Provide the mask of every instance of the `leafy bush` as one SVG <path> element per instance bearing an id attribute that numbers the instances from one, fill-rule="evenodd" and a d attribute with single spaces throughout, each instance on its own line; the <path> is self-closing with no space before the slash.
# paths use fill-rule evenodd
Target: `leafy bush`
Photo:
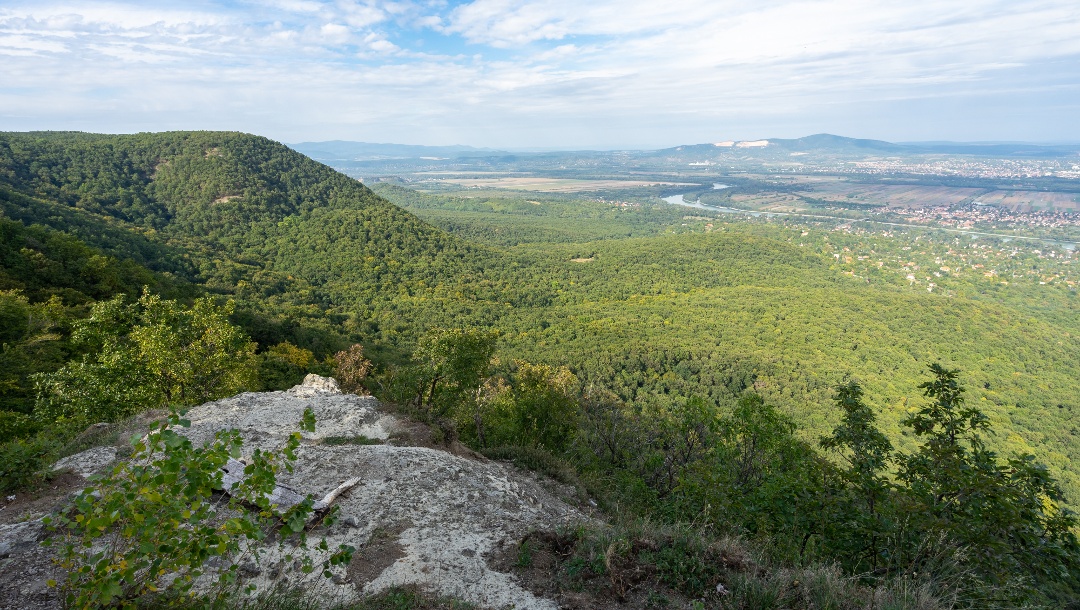
<path id="1" fill-rule="evenodd" d="M 476 328 L 456 328 L 452 329 L 434 329 L 421 337 L 413 355 L 417 376 L 417 402 L 421 410 L 426 409 L 432 418 L 438 419 L 445 416 L 473 399 L 489 370 L 495 347 L 496 333 Z"/>
<path id="2" fill-rule="evenodd" d="M 82 608 L 109 606 L 135 607 L 136 601 L 155 594 L 154 606 L 183 603 L 211 557 L 219 557 L 227 567 L 217 572 L 215 596 L 226 597 L 235 592 L 242 557 L 259 554 L 248 544 L 264 540 L 272 531 L 278 535 L 282 545 L 289 536 L 299 535 L 301 548 L 307 548 L 303 530 L 314 510 L 312 497 L 282 512 L 270 499 L 279 471 L 290 468 L 300 441 L 300 432 L 291 435 L 279 454 L 255 450 L 240 482 L 233 483 L 226 499 L 214 492 L 223 488 L 221 468 L 232 458 L 240 458 L 242 441 L 237 431 L 219 431 L 210 445 L 199 447 L 173 429 L 191 424 L 174 412 L 164 424 L 155 424 L 147 438 L 136 442 L 133 456 L 77 496 L 71 509 L 46 522 L 56 535 L 47 542 L 58 546 L 59 564 L 69 575 L 64 583 L 49 582 L 63 589 L 67 606 Z M 323 567 L 349 561 L 352 549 L 343 546 Z M 300 425 L 303 430 L 314 431 L 314 414 L 308 409 Z M 303 571 L 310 572 L 315 568 L 305 554 Z"/>
<path id="3" fill-rule="evenodd" d="M 989 430 L 989 419 L 976 407 L 965 404 L 963 386 L 958 382 L 959 372 L 933 363 L 930 367 L 932 379 L 920 385 L 930 402 L 904 420 L 924 442 L 915 453 L 900 457 L 901 511 L 912 516 L 918 530 L 942 533 L 969 551 L 969 562 L 1000 603 L 1018 603 L 1038 598 L 1060 587 L 1080 592 L 1080 545 L 1075 534 L 1076 515 L 1060 506 L 1064 498 L 1059 485 L 1031 455 L 1013 455 L 1003 463 L 985 444 L 981 435 Z M 1030 591 L 1032 583 L 1040 583 L 1046 591 Z"/>
<path id="4" fill-rule="evenodd" d="M 334 355 L 335 366 L 334 370 L 335 376 L 344 391 L 364 395 L 369 393 L 363 384 L 372 368 L 372 363 L 363 356 L 363 345 L 355 344 L 345 350 L 338 352 Z"/>
<path id="5" fill-rule="evenodd" d="M 40 428 L 40 424 L 31 417 L 23 413 L 8 411 L 0 411 L 0 443 L 15 439 L 29 436 L 35 432 Z"/>
<path id="6" fill-rule="evenodd" d="M 315 355 L 309 350 L 298 347 L 288 342 L 283 342 L 269 348 L 260 355 L 259 366 L 259 374 L 260 386 L 262 390 L 283 390 L 299 384 L 310 371 L 316 363 Z"/>
<path id="7" fill-rule="evenodd" d="M 75 324 L 74 340 L 93 352 L 81 360 L 72 362 L 55 372 L 36 376 L 39 398 L 34 412 L 45 421 L 81 416 L 90 421 L 114 421 L 149 408 L 192 405 L 231 394 L 252 383 L 255 376 L 254 344 L 248 341 L 240 329 L 227 321 L 232 305 L 219 307 L 209 298 L 197 299 L 190 308 L 145 292 L 135 304 L 125 304 L 122 296 L 94 304 L 89 317 Z"/>
<path id="8" fill-rule="evenodd" d="M 61 366 L 65 352 L 59 331 L 64 324 L 67 314 L 58 297 L 54 296 L 42 303 L 33 303 L 19 290 L 0 290 L 0 415 L 11 412 L 29 413 L 32 409 L 34 396 L 33 385 L 30 379 L 34 373 L 54 370 Z M 22 429 L 14 430 L 9 421 L 7 425 L 0 423 L 0 440 L 24 435 L 28 432 Z M 4 284 L 3 260 L 0 255 L 0 287 Z M 5 224 L 0 217 L 0 229 Z M 5 237 L 0 230 L 0 238 Z"/>
<path id="9" fill-rule="evenodd" d="M 16 439 L 0 445 L 0 493 L 5 493 L 26 487 L 32 483 L 40 476 L 43 469 L 47 466 L 50 449 L 47 444 L 37 439 Z"/>
<path id="10" fill-rule="evenodd" d="M 575 485 L 580 485 L 576 471 L 566 462 L 543 448 L 528 446 L 498 446 L 482 449 L 483 455 L 491 459 L 508 461 L 520 468 L 540 473 L 560 482 Z"/>
<path id="11" fill-rule="evenodd" d="M 580 407 L 576 397 L 577 379 L 567 368 L 516 361 L 504 377 L 493 377 L 478 389 L 476 398 L 457 412 L 460 423 L 481 446 L 505 445 L 542 448 L 557 453 L 567 448 L 575 436 L 579 424 Z"/>

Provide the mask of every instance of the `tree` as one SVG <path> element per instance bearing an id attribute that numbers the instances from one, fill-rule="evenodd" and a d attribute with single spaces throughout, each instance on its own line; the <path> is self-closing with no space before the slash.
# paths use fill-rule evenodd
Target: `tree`
<path id="1" fill-rule="evenodd" d="M 875 414 L 862 400 L 863 391 L 858 383 L 853 381 L 838 387 L 834 400 L 844 413 L 842 420 L 831 435 L 822 438 L 820 444 L 824 449 L 840 453 L 847 462 L 847 467 L 841 471 L 845 494 L 840 503 L 840 523 L 835 523 L 830 540 L 852 569 L 867 561 L 871 570 L 877 571 L 883 550 L 883 540 L 891 531 L 891 516 L 885 505 L 891 498 L 892 486 L 887 476 L 886 467 L 892 459 L 892 443 L 875 427 Z"/>
<path id="2" fill-rule="evenodd" d="M 1073 531 L 1077 522 L 1073 514 L 1059 505 L 1065 499 L 1055 479 L 1029 455 L 1013 456 L 1001 464 L 995 453 L 987 448 L 980 435 L 989 429 L 988 418 L 977 408 L 964 405 L 964 388 L 958 383 L 959 370 L 948 370 L 936 363 L 929 366 L 933 379 L 919 386 L 932 401 L 904 420 L 924 442 L 915 453 L 902 458 L 898 478 L 907 485 L 903 490 L 909 504 L 906 511 L 921 531 L 942 533 L 968 552 L 972 564 L 987 583 L 1002 588 L 1004 596 L 1017 589 L 1024 590 L 1037 583 L 1048 587 L 1067 586 L 1075 592 L 1080 584 L 1080 546 Z"/>
<path id="3" fill-rule="evenodd" d="M 515 370 L 510 380 L 509 403 L 509 428 L 511 444 L 543 448 L 555 452 L 561 451 L 567 447 L 577 431 L 579 407 L 574 395 L 577 379 L 566 367 L 556 367 L 544 364 L 533 364 L 519 361 L 515 363 Z"/>
<path id="4" fill-rule="evenodd" d="M 339 351 L 334 356 L 335 367 L 334 368 L 335 376 L 344 391 L 363 395 L 368 393 L 363 383 L 372 369 L 372 362 L 364 357 L 362 344 L 354 344 L 346 350 Z"/>
<path id="5" fill-rule="evenodd" d="M 76 418 L 94 421 L 112 421 L 150 408 L 192 405 L 232 394 L 253 383 L 256 375 L 255 347 L 238 328 L 227 321 L 233 305 L 218 306 L 209 298 L 197 299 L 190 308 L 145 292 L 136 303 L 126 304 L 121 296 L 94 304 L 89 317 L 76 323 L 73 339 L 90 351 L 82 360 L 74 361 L 54 372 L 35 376 L 38 393 L 35 414 L 46 421 L 55 421 L 61 418 Z"/>
<path id="6" fill-rule="evenodd" d="M 0 443 L 10 437 L 18 436 L 17 429 L 30 424 L 28 415 L 33 405 L 33 386 L 27 381 L 33 373 L 57 367 L 62 363 L 63 351 L 59 330 L 66 315 L 59 298 L 54 296 L 44 303 L 32 303 L 19 291 L 0 290 Z M 10 425 L 16 421 L 24 422 L 23 426 Z"/>
<path id="7" fill-rule="evenodd" d="M 474 328 L 456 328 L 452 329 L 435 329 L 422 336 L 413 355 L 413 360 L 418 370 L 418 382 L 417 395 L 419 406 L 433 417 L 444 417 L 462 402 L 472 399 L 487 375 L 495 348 L 496 332 Z"/>
<path id="8" fill-rule="evenodd" d="M 731 414 L 721 419 L 719 427 L 720 445 L 717 450 L 715 462 L 719 476 L 712 485 L 728 494 L 730 500 L 716 502 L 719 509 L 738 516 L 734 521 L 754 534 L 774 537 L 775 541 L 785 541 L 789 546 L 786 550 L 793 558 L 804 554 L 813 535 L 823 533 L 824 526 L 822 516 L 825 512 L 824 468 L 828 467 L 810 446 L 795 436 L 796 426 L 792 420 L 756 393 L 747 393 L 737 403 Z"/>
<path id="9" fill-rule="evenodd" d="M 301 383 L 304 377 L 316 363 L 315 355 L 309 350 L 298 347 L 287 341 L 273 346 L 260 354 L 259 371 L 260 386 L 262 390 L 282 390 Z"/>
<path id="10" fill-rule="evenodd" d="M 582 406 L 585 440 L 592 454 L 607 466 L 618 468 L 624 468 L 639 451 L 642 445 L 641 440 L 640 427 L 625 402 L 609 390 L 590 385 L 583 397 Z"/>

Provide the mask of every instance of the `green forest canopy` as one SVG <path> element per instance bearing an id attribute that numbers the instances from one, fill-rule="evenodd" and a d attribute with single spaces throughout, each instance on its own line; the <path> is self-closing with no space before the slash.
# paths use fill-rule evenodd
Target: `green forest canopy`
<path id="1" fill-rule="evenodd" d="M 903 448 L 912 444 L 898 424 L 919 399 L 914 391 L 927 362 L 939 360 L 965 371 L 975 400 L 994 421 L 993 448 L 1032 451 L 1061 478 L 1073 504 L 1080 499 L 1080 438 L 1073 424 L 1080 388 L 1080 321 L 1074 289 L 991 283 L 963 277 L 940 282 L 954 289 L 930 292 L 830 255 L 818 244 L 850 238 L 817 226 L 807 235 L 767 224 L 714 221 L 710 232 L 663 207 L 613 212 L 602 203 L 542 201 L 531 215 L 513 201 L 476 205 L 381 187 L 378 191 L 413 210 L 405 211 L 353 180 L 268 139 L 238 133 L 190 132 L 117 136 L 45 132 L 0 135 L 0 208 L 3 212 L 1 289 L 18 290 L 36 304 L 55 294 L 75 319 L 90 303 L 122 292 L 134 298 L 142 284 L 172 296 L 221 295 L 236 300 L 234 317 L 263 350 L 287 340 L 322 357 L 357 341 L 366 345 L 378 365 L 401 362 L 426 328 L 472 325 L 499 330 L 501 356 L 568 366 L 583 380 L 606 386 L 627 400 L 658 409 L 697 394 L 726 409 L 750 386 L 798 421 L 806 438 L 817 438 L 838 420 L 830 401 L 833 387 L 848 376 L 860 379 L 888 434 Z M 12 408 L 27 409 L 28 388 L 9 388 Z M 41 369 L 58 366 L 74 349 L 63 348 L 38 364 Z M 899 250 L 904 238 L 877 237 L 874 248 Z M 517 235 L 503 240 L 497 229 Z"/>

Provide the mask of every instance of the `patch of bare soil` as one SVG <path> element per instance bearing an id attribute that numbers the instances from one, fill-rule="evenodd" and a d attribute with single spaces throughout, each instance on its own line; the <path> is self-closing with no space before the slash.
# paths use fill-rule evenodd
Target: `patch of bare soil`
<path id="1" fill-rule="evenodd" d="M 57 509 L 73 494 L 86 486 L 86 480 L 81 476 L 71 472 L 61 472 L 33 488 L 24 490 L 5 496 L 0 496 L 0 524 L 9 524 L 36 518 L 52 512 Z"/>
<path id="2" fill-rule="evenodd" d="M 389 528 L 381 528 L 374 531 L 366 544 L 355 552 L 347 570 L 348 578 L 361 593 L 367 584 L 374 580 L 398 560 L 406 556 L 406 552 L 399 539 L 401 533 L 413 525 L 409 524 L 398 524 Z"/>
<path id="3" fill-rule="evenodd" d="M 411 414 L 391 405 L 385 405 L 381 407 L 387 412 L 398 417 L 399 421 L 390 435 L 389 443 L 396 446 L 421 447 L 444 451 L 456 456 L 479 461 L 488 461 L 486 457 L 474 450 L 461 443 L 457 438 L 456 432 L 449 426 L 437 426 L 410 419 Z"/>
<path id="4" fill-rule="evenodd" d="M 590 558 L 580 547 L 580 540 L 573 535 L 548 532 L 532 532 L 517 543 L 497 549 L 486 557 L 492 569 L 512 573 L 522 587 L 537 596 L 555 600 L 561 608 L 581 610 L 613 610 L 665 608 L 688 608 L 694 600 L 668 585 L 656 565 L 642 558 L 661 550 L 661 542 L 639 538 L 629 541 L 625 547 L 619 548 L 614 543 L 603 553 Z M 710 560 L 726 572 L 741 572 L 753 569 L 746 555 L 724 549 L 710 549 Z M 710 591 L 704 598 L 697 598 L 708 608 L 720 603 L 720 596 Z"/>
<path id="5" fill-rule="evenodd" d="M 561 608 L 576 610 L 599 610 L 632 608 L 687 607 L 689 602 L 686 598 L 662 585 L 651 567 L 628 561 L 613 561 L 609 556 L 602 576 L 585 566 L 576 554 L 576 539 L 572 536 L 538 531 L 527 536 L 516 545 L 511 545 L 487 559 L 493 569 L 514 573 L 522 587 L 536 595 L 555 600 Z"/>

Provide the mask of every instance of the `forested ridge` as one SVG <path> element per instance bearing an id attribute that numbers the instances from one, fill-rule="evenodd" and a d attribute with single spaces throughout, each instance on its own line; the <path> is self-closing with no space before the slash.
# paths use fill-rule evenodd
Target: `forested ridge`
<path id="1" fill-rule="evenodd" d="M 237 133 L 199 132 L 124 135 L 38 132 L 0 134 L 0 439 L 5 443 L 5 487 L 24 485 L 85 426 L 153 406 L 187 403 L 238 390 L 285 388 L 307 372 L 332 372 L 348 360 L 364 370 L 355 382 L 430 419 L 448 434 L 488 451 L 524 446 L 573 463 L 597 494 L 656 518 L 686 523 L 709 513 L 719 526 L 776 541 L 778 557 L 835 560 L 851 572 L 891 578 L 928 559 L 917 554 L 919 527 L 956 533 L 956 548 L 991 550 L 1009 561 L 970 560 L 989 590 L 952 580 L 964 604 L 1058 603 L 1080 587 L 1068 507 L 1080 504 L 1080 438 L 1074 425 L 1080 391 L 1080 326 L 1074 289 L 1047 288 L 1043 299 L 950 275 L 938 281 L 950 291 L 930 292 L 831 253 L 847 237 L 812 228 L 709 222 L 660 205 L 620 211 L 601 201 L 434 196 L 383 183 L 375 190 L 266 138 Z M 981 539 L 974 530 L 994 526 L 989 508 L 975 516 L 942 504 L 923 522 L 899 522 L 909 511 L 921 511 L 951 483 L 926 469 L 933 458 L 952 465 L 971 488 L 1007 504 L 1017 537 Z M 180 360 L 145 369 L 130 363 L 177 345 L 234 371 L 218 378 L 162 374 Z M 867 449 L 841 431 L 853 425 L 878 426 L 889 445 L 876 462 L 850 462 Z M 929 400 L 970 415 L 947 443 L 938 437 L 941 412 L 918 415 Z M 842 514 L 860 524 L 861 536 L 891 540 L 879 550 L 822 524 Z M 765 433 L 770 444 L 761 455 L 740 455 L 743 439 Z M 865 513 L 856 496 L 872 488 L 884 498 L 880 512 Z M 1026 470 L 1002 465 L 1027 453 L 1049 470 Z M 763 486 L 724 466 L 748 458 Z M 139 380 L 140 393 L 129 395 L 111 377 Z M 776 515 L 727 520 L 719 515 L 771 511 Z M 816 503 L 806 518 L 783 511 Z M 927 364 L 945 363 L 928 383 Z M 217 331 L 229 341 L 199 343 Z"/>

